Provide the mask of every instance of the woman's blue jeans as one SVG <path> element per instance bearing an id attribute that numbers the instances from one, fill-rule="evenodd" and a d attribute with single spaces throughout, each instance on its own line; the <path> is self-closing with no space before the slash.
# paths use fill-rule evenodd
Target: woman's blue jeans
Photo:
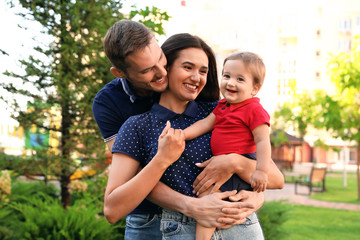
<path id="1" fill-rule="evenodd" d="M 163 236 L 162 240 L 195 240 L 196 224 L 195 219 L 186 216 L 178 212 L 170 211 L 164 209 L 162 215 L 161 224 L 160 228 L 162 232 Z M 255 212 L 248 217 L 244 223 L 231 227 L 227 229 L 217 229 L 212 236 L 211 240 L 263 240 L 264 238 L 263 232 L 259 221 Z"/>
<path id="2" fill-rule="evenodd" d="M 125 236 L 124 240 L 160 240 L 162 239 L 162 235 L 160 229 L 160 223 L 161 215 L 159 214 L 131 214 L 126 217 L 126 221 Z"/>

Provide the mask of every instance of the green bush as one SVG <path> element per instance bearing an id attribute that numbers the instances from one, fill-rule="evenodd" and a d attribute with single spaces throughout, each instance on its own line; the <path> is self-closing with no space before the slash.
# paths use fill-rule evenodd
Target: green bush
<path id="1" fill-rule="evenodd" d="M 68 239 L 102 239 L 117 239 L 122 237 L 118 230 L 119 226 L 109 224 L 104 217 L 99 216 L 96 208 L 89 205 L 85 207 L 77 204 L 66 209 L 63 209 L 59 200 L 40 193 L 37 196 L 24 198 L 20 201 L 12 201 L 0 210 L 0 234 L 0 239 L 49 239 L 53 240 Z"/>
<path id="2" fill-rule="evenodd" d="M 283 204 L 280 202 L 267 202 L 259 209 L 258 214 L 260 221 L 265 237 L 266 240 L 278 239 L 282 239 L 284 236 L 284 232 L 281 231 L 281 225 L 285 223 L 286 222 L 288 218 L 288 214 L 287 213 L 290 209 L 290 205 Z"/>
<path id="3" fill-rule="evenodd" d="M 13 201 L 20 201 L 21 199 L 34 197 L 35 195 L 42 194 L 46 195 L 53 198 L 58 198 L 60 193 L 59 189 L 54 186 L 54 184 L 50 183 L 46 184 L 42 181 L 30 182 L 18 181 L 14 181 L 12 185 L 12 193 L 10 196 Z M 21 196 L 20 200 L 18 197 Z"/>
<path id="4" fill-rule="evenodd" d="M 0 153 L 0 169 L 2 169 L 15 170 L 24 168 L 24 160 L 23 158 L 18 156 L 8 155 L 4 153 Z"/>

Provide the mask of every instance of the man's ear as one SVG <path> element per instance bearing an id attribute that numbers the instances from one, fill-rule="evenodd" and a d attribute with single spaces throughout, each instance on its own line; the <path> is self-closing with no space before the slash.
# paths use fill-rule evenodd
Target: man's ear
<path id="1" fill-rule="evenodd" d="M 115 67 L 111 67 L 110 70 L 113 74 L 115 77 L 120 78 L 125 78 L 126 76 L 126 74 L 121 70 Z"/>

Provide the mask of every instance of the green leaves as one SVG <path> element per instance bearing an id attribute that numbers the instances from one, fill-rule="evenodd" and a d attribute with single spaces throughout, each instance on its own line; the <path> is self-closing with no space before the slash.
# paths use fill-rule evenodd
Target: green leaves
<path id="1" fill-rule="evenodd" d="M 26 128 L 36 127 L 37 129 L 48 130 L 50 138 L 47 152 L 31 151 L 41 158 L 45 158 L 49 161 L 43 161 L 49 166 L 58 166 L 59 168 L 55 175 L 61 182 L 63 205 L 70 203 L 67 184 L 72 173 L 79 167 L 85 165 L 90 166 L 99 161 L 105 161 L 105 154 L 107 150 L 92 114 L 92 102 L 97 92 L 106 84 L 114 78 L 109 70 L 111 66 L 103 51 L 103 38 L 108 30 L 115 22 L 125 18 L 125 14 L 121 13 L 122 1 L 98 0 L 68 1 L 46 0 L 19 0 L 19 2 L 10 1 L 10 5 L 19 4 L 24 8 L 19 14 L 25 18 L 40 23 L 44 32 L 54 40 L 49 44 L 44 44 L 39 41 L 39 46 L 33 47 L 36 53 L 27 59 L 20 59 L 19 62 L 23 71 L 14 73 L 10 72 L 5 73 L 8 77 L 12 77 L 15 81 L 2 82 L 0 86 L 12 94 L 12 99 L 3 98 L 12 109 L 14 118 L 19 121 L 20 125 Z M 131 11 L 130 17 L 140 16 L 140 20 L 159 34 L 164 34 L 162 23 L 170 18 L 167 14 L 156 7 Z M 27 109 L 20 109 L 20 100 L 25 98 L 29 101 Z M 4 50 L 0 50 L 3 55 L 7 54 Z M 47 167 L 39 168 L 47 171 Z M 57 156 L 52 159 L 51 155 Z"/>

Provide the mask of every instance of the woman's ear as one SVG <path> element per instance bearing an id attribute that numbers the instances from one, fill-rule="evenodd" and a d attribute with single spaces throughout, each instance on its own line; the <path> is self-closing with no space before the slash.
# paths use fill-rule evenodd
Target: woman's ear
<path id="1" fill-rule="evenodd" d="M 121 70 L 115 67 L 111 67 L 110 70 L 113 74 L 115 77 L 120 78 L 126 78 L 126 74 Z"/>

